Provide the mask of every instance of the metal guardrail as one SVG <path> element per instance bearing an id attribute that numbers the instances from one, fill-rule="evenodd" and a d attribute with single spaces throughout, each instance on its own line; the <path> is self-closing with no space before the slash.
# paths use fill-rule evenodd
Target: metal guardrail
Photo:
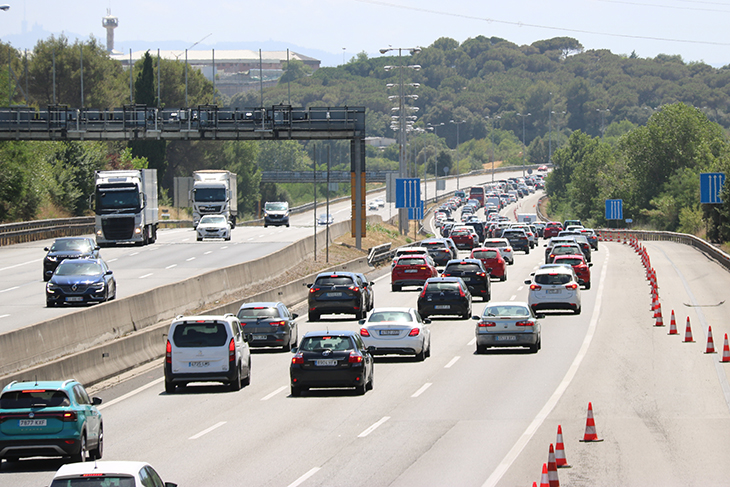
<path id="1" fill-rule="evenodd" d="M 371 266 L 375 264 L 383 261 L 388 259 L 391 251 L 392 242 L 388 242 L 371 248 L 368 255 L 368 262 Z"/>

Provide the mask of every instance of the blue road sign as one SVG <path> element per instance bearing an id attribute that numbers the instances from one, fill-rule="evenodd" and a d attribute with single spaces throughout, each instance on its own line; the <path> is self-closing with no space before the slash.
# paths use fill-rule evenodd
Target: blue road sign
<path id="1" fill-rule="evenodd" d="M 398 178 L 396 181 L 396 208 L 415 208 L 419 207 L 419 202 L 421 201 L 420 188 L 420 178 Z"/>
<path id="2" fill-rule="evenodd" d="M 420 206 L 415 208 L 408 208 L 408 219 L 411 220 L 423 220 L 424 208 L 424 201 L 420 201 Z"/>
<path id="3" fill-rule="evenodd" d="M 605 201 L 605 216 L 606 220 L 623 220 L 623 203 L 621 199 L 610 199 Z"/>
<path id="4" fill-rule="evenodd" d="M 720 196 L 720 193 L 723 187 L 725 180 L 725 173 L 700 173 L 700 182 L 701 204 L 722 204 L 723 202 Z"/>

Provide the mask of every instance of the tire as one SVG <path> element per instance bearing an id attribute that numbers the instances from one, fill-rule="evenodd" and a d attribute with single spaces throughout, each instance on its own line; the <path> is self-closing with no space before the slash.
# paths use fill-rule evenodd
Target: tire
<path id="1" fill-rule="evenodd" d="M 366 393 L 367 389 L 367 383 L 363 383 L 355 387 L 355 391 L 357 395 L 363 395 Z"/>
<path id="2" fill-rule="evenodd" d="M 292 385 L 291 388 L 291 396 L 294 397 L 300 397 L 303 389 L 299 386 L 296 386 Z"/>
<path id="3" fill-rule="evenodd" d="M 476 349 L 476 353 L 479 354 L 483 354 L 487 352 L 488 347 L 484 345 L 477 345 Z"/>
<path id="4" fill-rule="evenodd" d="M 103 441 L 104 437 L 103 432 L 103 423 L 100 427 L 98 442 L 97 447 L 89 451 L 91 461 L 92 460 L 98 460 L 102 458 L 103 452 Z"/>
<path id="5" fill-rule="evenodd" d="M 420 315 L 422 319 L 426 319 L 429 318 L 430 315 L 422 313 L 419 312 Z"/>
<path id="6" fill-rule="evenodd" d="M 429 340 L 428 347 L 425 353 L 426 358 L 430 357 L 431 355 L 431 345 Z"/>
<path id="7" fill-rule="evenodd" d="M 198 241 L 202 241 L 203 239 L 200 237 L 196 237 L 197 242 Z"/>
<path id="8" fill-rule="evenodd" d="M 581 314 L 581 307 L 577 308 L 574 312 L 574 314 L 578 315 Z"/>
<path id="9" fill-rule="evenodd" d="M 461 314 L 461 318 L 466 320 L 470 319 L 471 316 L 471 312 L 468 312 L 462 315 Z"/>
<path id="10" fill-rule="evenodd" d="M 266 224 L 265 223 L 264 228 L 267 228 L 269 226 Z"/>
<path id="11" fill-rule="evenodd" d="M 46 307 L 51 308 L 56 306 L 56 303 L 52 301 L 48 301 L 47 299 L 46 303 Z"/>
<path id="12" fill-rule="evenodd" d="M 282 351 L 287 352 L 291 351 L 292 345 L 292 341 L 291 339 L 292 337 L 290 333 L 289 341 L 282 347 Z"/>
<path id="13" fill-rule="evenodd" d="M 289 228 L 290 226 L 289 222 L 288 224 L 287 222 L 286 227 Z"/>
<path id="14" fill-rule="evenodd" d="M 171 394 L 175 393 L 177 385 L 171 381 L 165 380 L 165 391 L 167 394 Z"/>
<path id="15" fill-rule="evenodd" d="M 232 240 L 231 239 L 231 237 L 229 236 L 223 240 L 228 241 Z"/>
<path id="16" fill-rule="evenodd" d="M 355 317 L 357 321 L 362 320 L 364 317 L 365 312 L 361 310 L 357 310 L 359 311 L 355 311 Z"/>
<path id="17" fill-rule="evenodd" d="M 371 372 L 370 379 L 366 385 L 366 390 L 373 390 L 374 384 L 374 373 Z"/>
<path id="18" fill-rule="evenodd" d="M 587 284 L 586 282 L 584 289 L 589 290 L 591 288 L 591 284 L 589 281 Z"/>
<path id="19" fill-rule="evenodd" d="M 85 432 L 81 434 L 80 443 L 81 443 L 79 452 L 71 456 L 71 462 L 76 463 L 85 462 L 87 458 L 87 448 L 86 437 Z"/>
<path id="20" fill-rule="evenodd" d="M 246 377 L 241 380 L 242 387 L 246 387 L 250 385 L 251 377 L 251 364 L 250 359 L 249 357 L 248 368 L 248 372 Z"/>
<path id="21" fill-rule="evenodd" d="M 398 285 L 392 284 L 392 292 L 400 292 L 402 288 L 402 286 Z"/>
<path id="22" fill-rule="evenodd" d="M 426 356 L 426 352 L 425 343 L 424 346 L 421 352 L 417 353 L 415 356 L 415 360 L 419 362 L 421 362 L 425 360 Z"/>
<path id="23" fill-rule="evenodd" d="M 241 367 L 239 363 L 236 368 L 236 373 L 233 379 L 230 381 L 229 386 L 229 390 L 233 392 L 240 391 L 241 387 Z"/>
<path id="24" fill-rule="evenodd" d="M 321 316 L 317 313 L 310 312 L 309 314 L 308 312 L 308 321 L 313 322 L 319 321 L 320 317 Z"/>
<path id="25" fill-rule="evenodd" d="M 529 247 L 525 250 L 525 254 L 528 255 L 529 255 L 530 251 Z"/>
<path id="26" fill-rule="evenodd" d="M 539 343 L 537 343 L 534 345 L 529 346 L 529 352 L 535 354 L 533 353 L 537 353 L 540 347 L 539 348 Z"/>

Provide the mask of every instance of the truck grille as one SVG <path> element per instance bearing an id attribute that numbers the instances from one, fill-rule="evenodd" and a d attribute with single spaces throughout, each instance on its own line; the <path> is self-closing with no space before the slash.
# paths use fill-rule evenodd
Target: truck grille
<path id="1" fill-rule="evenodd" d="M 134 226 L 135 221 L 133 217 L 122 217 L 120 218 L 106 218 L 102 220 L 102 230 L 105 238 L 111 240 L 127 240 L 133 238 Z"/>
<path id="2" fill-rule="evenodd" d="M 206 205 L 204 206 L 202 205 L 198 207 L 201 214 L 217 214 L 221 213 L 222 209 L 222 205 Z"/>

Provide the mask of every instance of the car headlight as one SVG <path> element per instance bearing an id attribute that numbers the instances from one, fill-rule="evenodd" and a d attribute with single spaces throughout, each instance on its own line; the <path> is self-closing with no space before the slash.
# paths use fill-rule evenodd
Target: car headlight
<path id="1" fill-rule="evenodd" d="M 52 262 L 56 262 L 58 259 L 58 257 L 54 256 L 48 256 L 47 255 L 46 260 Z"/>
<path id="2" fill-rule="evenodd" d="M 143 232 L 142 231 L 141 227 L 135 227 L 134 231 L 135 235 L 139 235 Z"/>
<path id="3" fill-rule="evenodd" d="M 97 291 L 103 291 L 105 287 L 105 283 L 103 281 L 101 282 L 95 283 L 90 286 L 92 290 Z"/>
<path id="4" fill-rule="evenodd" d="M 49 292 L 55 292 L 57 289 L 58 291 L 58 286 L 51 282 L 48 282 L 46 285 L 46 291 Z"/>

